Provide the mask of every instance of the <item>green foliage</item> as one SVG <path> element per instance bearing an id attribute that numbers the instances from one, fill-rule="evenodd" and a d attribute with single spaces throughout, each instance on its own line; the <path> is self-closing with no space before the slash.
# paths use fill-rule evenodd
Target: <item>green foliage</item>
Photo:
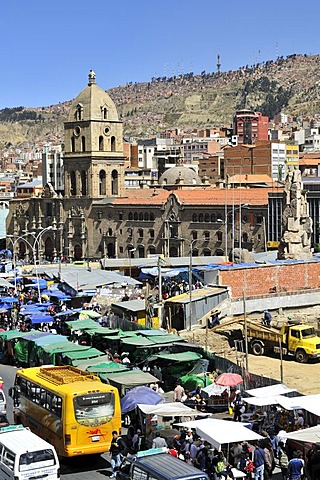
<path id="1" fill-rule="evenodd" d="M 14 122 L 26 120 L 37 120 L 38 116 L 36 111 L 30 110 L 25 109 L 24 107 L 20 106 L 21 107 L 9 108 L 5 108 L 1 110 L 0 111 L 0 121 L 3 122 Z M 41 115 L 40 113 L 40 117 L 41 119 Z"/>

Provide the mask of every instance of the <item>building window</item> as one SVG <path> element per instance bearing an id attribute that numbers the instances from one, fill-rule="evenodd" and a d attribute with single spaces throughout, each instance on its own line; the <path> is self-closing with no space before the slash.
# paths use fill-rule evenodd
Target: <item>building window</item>
<path id="1" fill-rule="evenodd" d="M 81 194 L 83 195 L 87 195 L 87 188 L 86 177 L 86 173 L 87 172 L 83 171 L 81 173 L 80 179 L 81 177 Z"/>
<path id="2" fill-rule="evenodd" d="M 138 235 L 140 239 L 143 238 L 143 229 L 138 229 Z"/>
<path id="3" fill-rule="evenodd" d="M 115 152 L 116 150 L 116 140 L 114 136 L 112 136 L 111 139 L 111 152 Z"/>
<path id="4" fill-rule="evenodd" d="M 223 241 L 222 240 L 223 235 L 221 231 L 217 231 L 216 234 L 218 243 L 219 242 Z"/>
<path id="5" fill-rule="evenodd" d="M 85 152 L 86 150 L 86 145 L 85 136 L 82 136 L 81 139 L 81 148 L 82 152 Z"/>
<path id="6" fill-rule="evenodd" d="M 206 223 L 210 221 L 210 217 L 208 213 L 207 212 L 204 216 L 204 220 Z"/>
<path id="7" fill-rule="evenodd" d="M 213 214 L 211 214 L 211 222 L 214 223 L 216 222 L 216 216 L 213 212 Z"/>
<path id="8" fill-rule="evenodd" d="M 244 243 L 247 243 L 248 241 L 248 235 L 245 231 L 242 236 L 242 239 Z"/>
<path id="9" fill-rule="evenodd" d="M 71 152 L 75 152 L 75 137 L 71 137 Z"/>
<path id="10" fill-rule="evenodd" d="M 99 173 L 99 195 L 106 195 L 106 172 L 103 170 L 102 169 Z"/>
<path id="11" fill-rule="evenodd" d="M 152 238 L 153 239 L 155 235 L 154 229 L 150 229 L 149 232 L 150 238 Z"/>
<path id="12" fill-rule="evenodd" d="M 119 247 L 119 252 L 122 253 L 124 252 L 122 251 L 124 251 L 122 246 Z"/>
<path id="13" fill-rule="evenodd" d="M 202 222 L 203 222 L 203 214 L 202 213 L 198 215 L 200 216 L 198 218 L 199 220 L 197 221 Z"/>
<path id="14" fill-rule="evenodd" d="M 204 234 L 204 239 L 205 241 L 209 241 L 210 239 L 210 233 L 209 231 L 205 231 Z"/>
<path id="15" fill-rule="evenodd" d="M 136 212 L 134 212 L 134 221 L 138 221 L 138 213 Z"/>
<path id="16" fill-rule="evenodd" d="M 197 222 L 198 216 L 197 218 L 197 214 L 193 214 L 192 217 L 192 222 L 195 222 L 193 223 Z"/>
<path id="17" fill-rule="evenodd" d="M 261 215 L 257 215 L 256 219 L 256 223 L 258 224 L 262 224 L 263 222 L 263 216 Z"/>
<path id="18" fill-rule="evenodd" d="M 119 219 L 120 221 L 123 220 L 123 212 L 121 212 L 123 211 L 119 212 Z"/>
<path id="19" fill-rule="evenodd" d="M 117 170 L 113 170 L 111 176 L 111 191 L 112 195 L 118 195 L 118 174 Z"/>
<path id="20" fill-rule="evenodd" d="M 76 195 L 77 194 L 76 185 L 76 175 L 74 171 L 73 170 L 70 174 L 70 192 L 72 196 Z"/>
<path id="21" fill-rule="evenodd" d="M 198 236 L 197 231 L 192 231 L 192 239 L 195 240 L 199 237 Z"/>
<path id="22" fill-rule="evenodd" d="M 149 219 L 149 215 L 146 211 L 146 213 L 144 213 L 144 221 L 148 221 Z"/>
<path id="23" fill-rule="evenodd" d="M 133 213 L 131 212 L 129 212 L 128 216 L 128 220 L 133 220 Z"/>
<path id="24" fill-rule="evenodd" d="M 138 219 L 139 217 L 139 221 L 143 221 L 143 217 L 144 219 L 143 214 L 144 213 L 140 212 L 139 215 Z"/>
<path id="25" fill-rule="evenodd" d="M 150 221 L 154 221 L 155 219 L 155 217 L 153 213 L 150 213 Z"/>
<path id="26" fill-rule="evenodd" d="M 103 136 L 99 136 L 99 151 L 103 151 L 104 149 L 104 141 Z"/>
<path id="27" fill-rule="evenodd" d="M 53 207 L 52 209 L 53 206 L 52 203 L 47 203 L 46 206 L 46 215 L 48 216 L 52 216 L 53 211 Z"/>

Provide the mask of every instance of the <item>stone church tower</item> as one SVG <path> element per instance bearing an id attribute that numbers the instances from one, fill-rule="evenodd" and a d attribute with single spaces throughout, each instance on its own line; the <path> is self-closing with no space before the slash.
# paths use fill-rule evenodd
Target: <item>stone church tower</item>
<path id="1" fill-rule="evenodd" d="M 65 124 L 64 178 L 65 184 L 65 191 L 64 198 L 88 198 L 95 199 L 103 197 L 122 196 L 124 188 L 123 130 L 123 126 L 120 120 L 114 103 L 106 92 L 96 85 L 96 74 L 91 69 L 88 79 L 88 86 L 73 100 L 69 113 L 68 120 Z"/>

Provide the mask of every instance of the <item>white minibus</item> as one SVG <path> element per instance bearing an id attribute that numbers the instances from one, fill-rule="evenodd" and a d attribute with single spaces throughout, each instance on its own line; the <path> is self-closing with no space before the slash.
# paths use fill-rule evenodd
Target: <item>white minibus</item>
<path id="1" fill-rule="evenodd" d="M 27 428 L 20 425 L 11 425 L 0 429 L 0 479 L 17 480 L 35 479 L 58 480 L 60 477 L 60 467 L 58 457 L 53 446 L 33 433 Z"/>

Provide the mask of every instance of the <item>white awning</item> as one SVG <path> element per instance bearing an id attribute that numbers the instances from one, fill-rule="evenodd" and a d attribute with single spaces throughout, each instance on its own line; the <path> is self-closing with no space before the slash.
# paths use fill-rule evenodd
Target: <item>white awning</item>
<path id="1" fill-rule="evenodd" d="M 298 441 L 313 443 L 319 443 L 320 441 L 320 425 L 318 425 L 313 427 L 300 430 L 294 432 L 286 433 L 286 438 L 288 439 L 292 439 Z"/>
<path id="2" fill-rule="evenodd" d="M 264 387 L 248 390 L 245 392 L 252 396 L 257 397 L 264 397 L 282 395 L 292 392 L 296 391 L 296 389 L 294 389 L 290 388 L 283 384 L 274 384 L 276 385 L 272 385 Z"/>
<path id="3" fill-rule="evenodd" d="M 224 420 L 208 418 L 210 419 L 206 419 L 179 423 L 177 425 L 195 429 L 197 434 L 203 438 L 215 448 L 221 451 L 221 445 L 237 442 L 258 440 L 264 438 L 254 432 L 241 423 Z"/>
<path id="4" fill-rule="evenodd" d="M 197 416 L 201 415 L 201 413 L 184 405 L 183 403 L 176 402 L 174 403 L 167 403 L 155 405 L 139 404 L 137 405 L 143 413 L 161 416 L 184 416 L 188 417 Z M 208 416 L 207 412 L 204 416 Z"/>

